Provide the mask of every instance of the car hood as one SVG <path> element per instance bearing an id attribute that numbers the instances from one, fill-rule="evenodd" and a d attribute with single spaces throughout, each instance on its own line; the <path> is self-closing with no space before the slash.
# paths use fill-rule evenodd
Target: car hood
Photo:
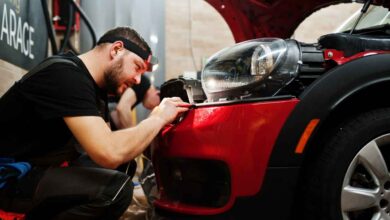
<path id="1" fill-rule="evenodd" d="M 205 0 L 210 4 L 222 15 L 229 26 L 237 43 L 238 42 L 254 38 L 267 37 L 274 37 L 287 38 L 291 36 L 299 24 L 308 16 L 319 9 L 333 4 L 342 3 L 348 3 L 353 1 L 343 0 Z M 382 5 L 388 8 L 390 1 L 388 0 L 378 0 L 372 2 L 377 5 Z"/>

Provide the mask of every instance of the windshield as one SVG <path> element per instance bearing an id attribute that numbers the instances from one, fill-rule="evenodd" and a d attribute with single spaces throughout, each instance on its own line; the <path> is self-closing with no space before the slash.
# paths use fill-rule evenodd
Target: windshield
<path id="1" fill-rule="evenodd" d="M 355 30 L 357 30 L 375 26 L 386 24 L 388 24 L 390 20 L 389 10 L 381 6 L 371 6 L 363 16 L 356 28 Z M 337 32 L 343 32 L 351 29 L 360 15 L 360 9 L 355 13 L 344 23 L 335 31 Z"/>

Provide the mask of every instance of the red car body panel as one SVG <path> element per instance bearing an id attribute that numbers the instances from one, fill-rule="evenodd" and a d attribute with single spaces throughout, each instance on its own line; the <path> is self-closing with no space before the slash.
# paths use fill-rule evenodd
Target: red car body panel
<path id="1" fill-rule="evenodd" d="M 25 220 L 26 218 L 25 214 L 16 213 L 10 212 L 6 212 L 0 209 L 0 219 L 3 220 Z"/>
<path id="2" fill-rule="evenodd" d="M 221 14 L 229 26 L 236 41 L 239 42 L 251 39 L 263 37 L 272 37 L 287 38 L 291 36 L 301 22 L 311 14 L 321 8 L 338 3 L 349 3 L 352 1 L 344 0 L 289 0 L 243 0 L 205 0 L 211 5 Z M 374 4 L 386 5 L 386 2 L 382 0 L 373 1 Z"/>
<path id="3" fill-rule="evenodd" d="M 188 205 L 181 203 L 175 203 L 170 200 L 167 200 L 163 198 L 154 202 L 154 206 L 165 209 L 173 211 L 179 213 L 197 215 L 213 215 L 225 212 L 226 211 L 231 208 L 234 202 L 235 201 L 231 198 L 227 204 L 224 207 L 220 208 L 211 208 L 195 206 Z"/>
<path id="4" fill-rule="evenodd" d="M 347 57 L 347 56 L 344 55 L 343 51 L 341 51 L 333 49 L 328 49 L 324 50 L 324 59 L 328 61 L 329 60 L 331 60 L 335 62 L 339 65 L 341 65 L 356 59 L 367 56 L 378 54 L 385 54 L 390 53 L 390 51 L 366 51 L 358 53 L 352 56 Z"/>
<path id="5" fill-rule="evenodd" d="M 255 195 L 260 190 L 266 170 L 268 161 L 278 134 L 289 114 L 300 100 L 293 98 L 286 100 L 245 103 L 222 106 L 201 106 L 189 111 L 182 121 L 176 125 L 165 128 L 159 138 L 153 149 L 153 154 L 158 155 L 158 159 L 171 158 L 192 158 L 211 159 L 223 161 L 227 164 L 231 175 L 231 193 L 229 201 L 224 207 L 214 209 L 210 208 L 192 207 L 185 204 L 169 201 L 164 198 L 164 189 L 160 187 L 161 197 L 154 203 L 157 207 L 169 209 L 176 212 L 195 214 L 217 214 L 225 211 L 231 207 L 237 197 L 242 197 Z"/>
<path id="6" fill-rule="evenodd" d="M 230 28 L 237 43 L 238 42 L 261 37 L 275 37 L 286 38 L 290 37 L 301 22 L 311 14 L 320 8 L 337 3 L 349 2 L 351 1 L 336 0 L 330 1 L 332 0 L 302 0 L 298 1 L 294 0 L 276 0 L 272 1 L 266 0 L 250 0 L 246 1 L 228 0 L 205 0 L 210 4 L 222 15 Z"/>

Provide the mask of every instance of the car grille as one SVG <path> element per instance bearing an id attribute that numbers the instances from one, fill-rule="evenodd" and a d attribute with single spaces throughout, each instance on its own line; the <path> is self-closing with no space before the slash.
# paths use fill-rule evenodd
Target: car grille
<path id="1" fill-rule="evenodd" d="M 166 197 L 170 200 L 191 205 L 211 207 L 221 207 L 227 203 L 230 195 L 230 174 L 227 166 L 224 162 L 216 160 L 209 160 L 181 158 L 164 158 L 159 165 L 160 173 L 160 180 Z"/>

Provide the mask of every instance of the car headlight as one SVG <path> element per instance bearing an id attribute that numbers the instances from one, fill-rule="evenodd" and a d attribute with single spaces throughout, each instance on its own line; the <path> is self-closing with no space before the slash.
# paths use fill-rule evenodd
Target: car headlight
<path id="1" fill-rule="evenodd" d="M 211 57 L 207 62 L 202 72 L 202 86 L 209 101 L 227 100 L 246 97 L 255 92 L 260 94 L 260 96 L 272 96 L 296 77 L 298 72 L 300 56 L 299 48 L 297 42 L 293 40 L 284 40 L 276 38 L 263 38 L 243 42 L 222 50 Z"/>

